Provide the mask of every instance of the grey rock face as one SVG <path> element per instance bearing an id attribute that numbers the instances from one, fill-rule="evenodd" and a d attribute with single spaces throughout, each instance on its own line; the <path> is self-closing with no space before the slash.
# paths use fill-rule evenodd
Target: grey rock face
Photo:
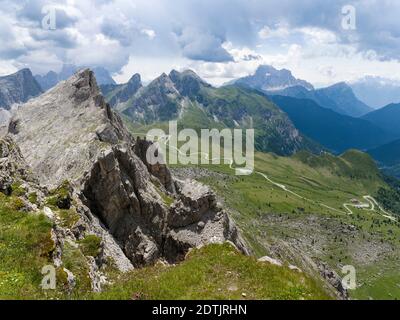
<path id="1" fill-rule="evenodd" d="M 216 197 L 208 187 L 197 183 L 193 181 L 188 180 L 180 185 L 180 201 L 177 201 L 171 208 L 169 216 L 169 225 L 177 228 L 198 223 L 207 212 L 207 211 L 216 209 Z"/>
<path id="2" fill-rule="evenodd" d="M 7 126 L 8 126 L 8 123 L 11 117 L 11 115 L 10 111 L 4 109 L 0 109 L 0 126 L 1 128 Z M 0 132 L 1 135 L 1 131 Z"/>
<path id="3" fill-rule="evenodd" d="M 43 207 L 43 213 L 55 223 L 51 232 L 55 248 L 52 253 L 52 259 L 55 267 L 62 267 L 63 249 L 65 242 L 75 242 L 82 239 L 89 234 L 93 234 L 101 238 L 102 248 L 101 258 L 96 261 L 96 266 L 90 266 L 95 270 L 90 274 L 97 278 L 102 279 L 99 269 L 111 259 L 115 267 L 123 272 L 128 271 L 133 269 L 132 264 L 127 258 L 118 244 L 108 231 L 104 229 L 98 218 L 92 214 L 90 210 L 84 205 L 76 194 L 72 195 L 74 202 L 73 208 L 79 216 L 79 219 L 71 229 L 66 229 L 59 224 L 59 218 L 50 208 L 46 207 L 45 199 L 49 192 L 47 188 L 40 185 L 39 180 L 34 174 L 29 166 L 24 159 L 22 153 L 17 145 L 9 135 L 0 139 L 0 192 L 10 196 L 12 189 L 12 184 L 17 182 L 26 193 L 19 198 L 25 203 L 24 211 L 33 214 L 39 212 L 39 207 Z M 31 204 L 28 195 L 33 193 L 37 194 L 37 204 Z"/>
<path id="4" fill-rule="evenodd" d="M 348 299 L 349 295 L 347 289 L 343 287 L 342 280 L 340 276 L 333 270 L 328 267 L 325 263 L 320 262 L 319 264 L 318 262 L 318 268 L 322 277 L 333 287 L 336 289 L 342 299 Z"/>
<path id="5" fill-rule="evenodd" d="M 31 98 L 35 97 L 41 94 L 42 90 L 40 86 L 35 79 L 29 69 L 23 69 L 14 74 L 3 77 L 0 77 L 0 108 L 8 110 L 15 104 L 23 103 L 27 101 Z"/>
<path id="6" fill-rule="evenodd" d="M 167 166 L 158 163 L 154 164 L 150 164 L 147 160 L 146 154 L 148 149 L 152 146 L 152 142 L 144 140 L 138 138 L 135 145 L 135 152 L 140 158 L 146 166 L 149 172 L 158 179 L 168 192 L 175 193 L 176 188 L 171 174 Z M 160 155 L 156 152 L 156 157 Z"/>
<path id="7" fill-rule="evenodd" d="M 21 178 L 22 180 L 34 182 L 35 180 L 34 176 L 30 172 L 28 166 L 24 160 L 20 150 L 13 140 L 9 137 L 5 137 L 0 139 L 0 192 L 9 195 L 12 191 L 11 186 L 16 178 Z"/>
<path id="8" fill-rule="evenodd" d="M 73 197 L 78 204 L 77 211 L 81 218 L 81 224 L 74 229 L 77 236 L 86 229 L 101 235 L 104 243 L 107 238 L 104 233 L 108 233 L 108 252 L 118 251 L 112 244 L 112 238 L 118 243 L 124 254 L 136 267 L 154 263 L 158 259 L 175 262 L 184 257 L 189 248 L 200 246 L 210 242 L 222 242 L 229 240 L 236 244 L 244 253 L 248 251 L 233 222 L 221 209 L 216 208 L 212 193 L 206 188 L 196 184 L 175 182 L 166 166 L 149 166 L 145 156 L 150 143 L 134 140 L 124 127 L 119 116 L 115 114 L 105 102 L 99 91 L 93 72 L 84 69 L 38 98 L 29 102 L 20 108 L 10 122 L 9 133 L 20 147 L 22 154 L 43 186 L 54 188 L 67 180 L 73 188 Z M 166 197 L 176 202 L 171 206 L 165 201 Z M 198 222 L 203 222 L 204 228 L 198 228 Z M 92 223 L 103 227 L 93 229 Z"/>

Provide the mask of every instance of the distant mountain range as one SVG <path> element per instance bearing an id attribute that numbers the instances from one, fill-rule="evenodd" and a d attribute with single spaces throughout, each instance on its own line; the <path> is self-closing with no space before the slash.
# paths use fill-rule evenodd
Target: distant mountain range
<path id="1" fill-rule="evenodd" d="M 400 178 L 400 139 L 395 141 L 394 141 L 385 145 L 369 150 L 368 153 L 377 161 L 384 172 L 389 175 Z"/>
<path id="2" fill-rule="evenodd" d="M 163 74 L 143 88 L 138 82 L 139 76 L 135 77 L 133 89 L 130 97 L 126 94 L 129 90 L 129 83 L 121 86 L 102 86 L 103 92 L 110 103 L 127 118 L 138 125 L 148 125 L 160 123 L 172 120 L 178 120 L 178 124 L 182 127 L 195 129 L 208 128 L 256 128 L 256 149 L 264 151 L 269 151 L 281 155 L 289 155 L 303 149 L 317 152 L 321 150 L 320 146 L 300 134 L 286 114 L 267 99 L 263 93 L 252 89 L 235 86 L 227 86 L 220 88 L 215 88 L 204 81 L 192 71 L 179 72 L 174 70 L 169 75 Z"/>
<path id="3" fill-rule="evenodd" d="M 141 76 L 138 74 L 134 74 L 131 78 L 126 84 L 106 84 L 100 85 L 101 90 L 104 96 L 109 98 L 108 101 L 112 107 L 125 103 L 134 96 L 139 89 L 143 87 L 141 80 Z"/>
<path id="4" fill-rule="evenodd" d="M 395 135 L 400 138 L 400 104 L 390 104 L 378 110 L 372 112 L 364 116 L 363 119 L 367 120 L 376 125 L 389 132 L 391 132 Z"/>
<path id="5" fill-rule="evenodd" d="M 380 109 L 370 113 L 363 117 L 363 119 L 367 120 L 379 127 L 391 133 L 398 138 L 398 139 L 391 142 L 368 151 L 368 153 L 376 159 L 384 169 L 386 173 L 400 178 L 400 104 L 389 104 L 389 105 Z"/>
<path id="6" fill-rule="evenodd" d="M 300 99 L 283 96 L 270 96 L 271 100 L 290 116 L 289 117 L 297 128 L 308 137 L 318 142 L 335 153 L 341 153 L 349 149 L 355 148 L 360 150 L 364 150 L 376 147 L 393 140 L 395 136 L 366 120 L 355 118 L 337 113 L 329 109 L 322 107 L 312 100 L 306 99 Z"/>
<path id="7" fill-rule="evenodd" d="M 395 141 L 394 141 L 385 145 L 377 147 L 377 148 L 369 150 L 368 153 L 375 159 L 383 164 L 387 166 L 393 166 L 399 164 L 400 164 L 400 139 Z"/>
<path id="8" fill-rule="evenodd" d="M 400 81 L 371 76 L 367 76 L 349 84 L 358 98 L 365 103 L 375 109 L 378 109 L 389 104 L 394 103 L 400 103 Z"/>
<path id="9" fill-rule="evenodd" d="M 370 108 L 357 99 L 349 85 L 345 83 L 339 83 L 330 87 L 316 90 L 306 81 L 297 79 L 287 70 L 277 70 L 269 66 L 261 66 L 254 75 L 237 80 L 232 84 L 216 88 L 207 83 L 191 70 L 180 72 L 174 70 L 169 74 L 163 74 L 146 86 L 142 84 L 141 75 L 135 74 L 126 84 L 116 84 L 107 71 L 101 67 L 96 69 L 102 93 L 110 105 L 136 126 L 146 126 L 158 124 L 177 119 L 180 126 L 197 130 L 204 128 L 256 128 L 256 149 L 262 151 L 273 152 L 279 155 L 290 155 L 302 149 L 318 153 L 324 148 L 339 154 L 350 148 L 368 151 L 382 166 L 400 166 L 398 153 L 400 134 L 400 104 L 391 104 L 378 110 L 363 114 Z M 0 123 L 6 123 L 11 115 L 9 111 L 12 105 L 22 103 L 41 94 L 43 90 L 36 79 L 40 80 L 45 89 L 70 76 L 78 67 L 70 65 L 65 65 L 60 73 L 49 72 L 46 76 L 34 78 L 29 69 L 24 69 L 14 74 L 0 78 Z M 350 108 L 355 115 L 365 114 L 361 117 L 348 116 Z"/>
<path id="10" fill-rule="evenodd" d="M 255 89 L 261 90 L 270 95 L 276 95 L 287 96 L 296 98 L 313 100 L 319 105 L 341 114 L 357 117 L 364 115 L 374 110 L 358 99 L 353 92 L 350 86 L 343 82 L 326 88 L 315 90 L 312 85 L 305 81 L 294 78 L 290 71 L 286 70 L 277 70 L 270 66 L 260 66 L 254 75 L 242 78 L 233 82 L 236 84 L 245 85 Z"/>
<path id="11" fill-rule="evenodd" d="M 87 68 L 85 67 L 81 67 L 70 64 L 64 64 L 61 71 L 57 73 L 53 71 L 49 71 L 46 75 L 36 75 L 35 77 L 37 81 L 40 85 L 44 91 L 46 91 L 58 84 L 61 81 L 67 80 L 69 78 L 79 70 Z M 99 85 L 104 85 L 111 84 L 115 85 L 117 83 L 113 79 L 110 74 L 105 68 L 101 67 L 94 67 L 92 69 L 96 76 L 97 81 Z"/>
<path id="12" fill-rule="evenodd" d="M 29 69 L 23 69 L 9 76 L 0 77 L 0 108 L 8 110 L 15 104 L 27 102 L 30 98 L 38 96 L 42 93 L 42 89 L 33 76 Z"/>

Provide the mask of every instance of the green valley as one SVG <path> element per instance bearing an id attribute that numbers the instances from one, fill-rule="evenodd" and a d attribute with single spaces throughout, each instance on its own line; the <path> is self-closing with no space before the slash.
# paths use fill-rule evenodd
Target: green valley
<path id="1" fill-rule="evenodd" d="M 256 153 L 256 172 L 247 177 L 237 177 L 228 166 L 206 166 L 202 168 L 175 168 L 174 172 L 179 176 L 196 178 L 205 183 L 211 185 L 220 197 L 220 201 L 224 203 L 231 211 L 257 256 L 269 255 L 298 266 L 310 274 L 318 273 L 318 265 L 322 262 L 327 264 L 340 275 L 343 265 L 353 265 L 357 272 L 357 289 L 349 292 L 351 298 L 369 299 L 400 298 L 400 277 L 397 271 L 400 266 L 400 225 L 398 221 L 398 213 L 390 218 L 386 217 L 386 210 L 375 207 L 362 208 L 366 194 L 377 198 L 379 189 L 391 189 L 383 180 L 373 161 L 365 154 L 355 151 L 350 151 L 337 158 L 326 153 L 319 157 L 303 152 L 289 158 L 283 158 L 270 154 Z M 351 215 L 345 207 L 346 202 L 350 207 Z"/>

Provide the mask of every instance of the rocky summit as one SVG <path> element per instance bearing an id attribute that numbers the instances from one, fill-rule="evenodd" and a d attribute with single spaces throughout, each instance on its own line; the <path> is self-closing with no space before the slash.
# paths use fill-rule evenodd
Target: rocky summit
<path id="1" fill-rule="evenodd" d="M 300 86 L 307 90 L 312 90 L 314 89 L 312 85 L 306 81 L 297 79 L 292 75 L 291 71 L 284 69 L 278 70 L 271 66 L 267 65 L 260 65 L 254 74 L 246 77 L 235 80 L 234 83 L 244 85 L 262 90 L 268 92 L 280 91 L 288 88 L 296 86 Z"/>
<path id="2" fill-rule="evenodd" d="M 41 207 L 45 206 L 45 214 L 55 222 L 52 233 L 56 248 L 52 253 L 55 265 L 63 265 L 63 250 L 66 244 L 82 239 L 91 234 L 95 235 L 101 239 L 102 254 L 89 267 L 94 290 L 100 288 L 102 281 L 100 267 L 112 261 L 122 271 L 155 263 L 159 260 L 174 263 L 184 258 L 189 249 L 211 243 L 231 242 L 242 252 L 249 253 L 234 223 L 225 211 L 217 205 L 214 193 L 207 187 L 193 181 L 182 181 L 173 177 L 166 166 L 148 164 L 145 157 L 147 150 L 152 144 L 148 141 L 134 139 L 125 128 L 119 116 L 111 110 L 100 93 L 93 72 L 87 69 L 77 73 L 44 94 L 20 107 L 10 121 L 7 135 L 2 141 L 2 160 L 0 186 L 4 191 L 17 181 L 26 189 L 37 194 L 36 204 L 31 203 L 27 196 L 24 201 L 28 211 L 36 212 Z M 59 223 L 58 208 L 75 216 L 74 221 L 67 226 Z"/>

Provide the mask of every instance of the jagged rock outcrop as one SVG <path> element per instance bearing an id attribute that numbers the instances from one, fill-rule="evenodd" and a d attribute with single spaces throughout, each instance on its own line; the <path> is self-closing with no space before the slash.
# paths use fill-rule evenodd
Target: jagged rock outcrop
<path id="1" fill-rule="evenodd" d="M 325 263 L 321 262 L 317 262 L 318 269 L 321 275 L 332 287 L 336 289 L 341 299 L 348 299 L 349 295 L 347 289 L 343 286 L 342 282 L 342 278 L 333 270 Z"/>
<path id="2" fill-rule="evenodd" d="M 35 182 L 35 178 L 31 173 L 28 166 L 24 160 L 20 150 L 11 137 L 5 137 L 0 139 L 0 192 L 9 195 L 12 191 L 12 184 L 16 178 L 20 178 L 25 181 Z"/>
<path id="3" fill-rule="evenodd" d="M 42 89 L 33 76 L 29 69 L 23 69 L 13 74 L 2 77 L 0 77 L 0 108 L 8 110 L 15 104 L 23 103 L 34 97 L 38 96 L 42 93 Z"/>
<path id="4" fill-rule="evenodd" d="M 146 156 L 148 149 L 152 146 L 152 142 L 147 140 L 143 140 L 139 136 L 135 144 L 135 153 L 140 157 L 150 173 L 158 179 L 168 192 L 175 193 L 176 191 L 174 181 L 170 172 L 166 165 L 160 163 L 150 164 Z M 163 154 L 159 154 L 157 149 L 154 156 L 160 157 Z"/>
<path id="5" fill-rule="evenodd" d="M 177 188 L 179 191 L 179 198 L 170 208 L 168 218 L 168 224 L 170 231 L 167 236 L 164 248 L 167 257 L 176 256 L 183 258 L 184 252 L 191 248 L 199 247 L 205 244 L 212 243 L 222 243 L 228 240 L 234 244 L 242 253 L 250 254 L 250 252 L 240 235 L 235 225 L 229 216 L 222 208 L 218 207 L 215 194 L 206 186 L 194 181 L 177 181 Z"/>
<path id="6" fill-rule="evenodd" d="M 66 242 L 75 242 L 90 234 L 98 236 L 102 240 L 101 243 L 102 250 L 96 262 L 96 266 L 92 266 L 94 271 L 88 276 L 92 276 L 103 281 L 102 274 L 99 270 L 111 257 L 113 265 L 122 271 L 128 271 L 133 268 L 132 264 L 127 258 L 115 240 L 108 231 L 104 229 L 99 219 L 91 213 L 89 209 L 82 203 L 78 197 L 74 197 L 74 207 L 70 214 L 75 211 L 79 214 L 79 218 L 70 230 L 62 226 L 59 221 L 60 217 L 47 206 L 46 199 L 50 194 L 50 190 L 40 184 L 38 177 L 34 174 L 29 166 L 24 159 L 21 151 L 10 135 L 0 139 L 0 192 L 9 196 L 14 192 L 13 188 L 17 186 L 19 190 L 19 199 L 24 203 L 24 208 L 20 209 L 27 212 L 38 213 L 42 211 L 54 224 L 51 237 L 54 243 L 54 249 L 50 254 L 55 267 L 62 267 L 62 261 L 63 247 Z M 94 281 L 93 284 L 98 290 L 101 286 Z M 35 204 L 29 195 L 34 195 Z"/>
<path id="7" fill-rule="evenodd" d="M 246 253 L 247 249 L 234 223 L 221 209 L 217 208 L 211 192 L 197 184 L 175 181 L 165 166 L 155 168 L 148 165 L 145 156 L 147 149 L 151 144 L 137 141 L 126 130 L 119 116 L 112 111 L 100 93 L 93 72 L 84 69 L 46 93 L 19 108 L 9 124 L 9 134 L 19 146 L 23 157 L 37 176 L 40 184 L 49 189 L 56 188 L 67 181 L 71 188 L 70 192 L 73 205 L 81 218 L 70 230 L 75 237 L 80 237 L 87 229 L 101 237 L 106 253 L 119 255 L 121 249 L 135 267 L 153 263 L 159 259 L 175 262 L 183 257 L 189 248 L 200 246 L 212 242 L 232 241 L 241 250 Z M 115 247 L 115 243 L 119 243 L 119 248 Z"/>

